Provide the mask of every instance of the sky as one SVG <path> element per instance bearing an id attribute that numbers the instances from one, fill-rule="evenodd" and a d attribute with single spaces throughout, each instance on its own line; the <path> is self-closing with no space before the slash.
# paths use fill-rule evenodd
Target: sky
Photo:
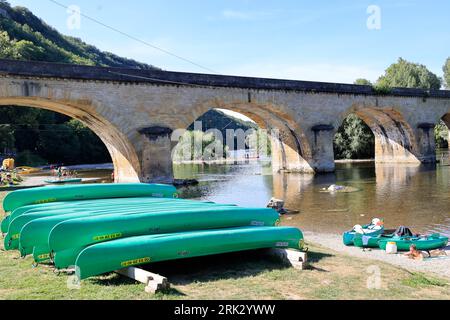
<path id="1" fill-rule="evenodd" d="M 165 70 L 250 76 L 302 80 L 351 83 L 359 77 L 375 81 L 391 63 L 395 62 L 399 57 L 423 64 L 439 76 L 443 75 L 442 66 L 450 54 L 450 1 L 446 0 L 377 0 L 315 0 L 126 0 L 8 0 L 13 5 L 24 6 L 62 33 L 76 37 L 103 50 L 157 66 Z M 66 6 L 77 6 L 82 14 L 78 24 L 73 12 L 57 5 L 54 1 Z M 183 58 L 177 58 L 141 42 L 150 44 Z M 121 32 L 114 31 L 85 17 L 94 19 Z"/>

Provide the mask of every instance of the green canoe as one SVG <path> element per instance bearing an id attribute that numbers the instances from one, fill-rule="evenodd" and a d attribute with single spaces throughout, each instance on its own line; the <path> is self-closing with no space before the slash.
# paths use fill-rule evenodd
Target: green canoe
<path id="1" fill-rule="evenodd" d="M 8 231 L 4 239 L 4 246 L 5 250 L 14 250 L 19 248 L 19 240 L 21 237 L 22 228 L 27 224 L 35 220 L 46 218 L 54 217 L 59 221 L 89 216 L 106 215 L 115 213 L 126 214 L 137 212 L 158 212 L 158 210 L 166 210 L 168 207 L 168 203 L 164 201 L 154 201 L 148 204 L 144 203 L 139 203 L 123 205 L 109 206 L 94 206 L 90 209 L 82 208 L 71 208 L 63 210 L 56 210 L 42 211 L 34 213 L 26 213 L 15 218 L 9 225 Z M 172 209 L 179 208 L 177 209 L 193 208 L 194 204 L 180 200 L 181 201 L 172 202 L 170 206 Z M 213 206 L 212 204 L 200 203 L 195 205 L 196 208 L 207 207 Z M 27 254 L 31 254 L 30 250 Z"/>
<path id="2" fill-rule="evenodd" d="M 284 227 L 245 227 L 243 228 L 199 231 L 165 235 L 157 235 L 133 237 L 93 245 L 83 250 L 77 258 L 75 266 L 77 275 L 80 280 L 128 267 L 147 264 L 156 262 L 204 256 L 267 248 L 289 248 L 301 250 L 303 246 L 303 234 L 298 228 Z"/>
<path id="3" fill-rule="evenodd" d="M 167 185 L 147 184 L 135 183 L 137 184 L 95 184 L 79 185 L 57 186 L 50 186 L 21 190 L 15 191 L 8 194 L 3 201 L 3 207 L 5 212 L 10 212 L 20 207 L 32 204 L 38 204 L 54 202 L 93 199 L 118 198 L 139 197 L 166 197 L 170 198 L 177 197 L 177 192 L 175 187 Z"/>
<path id="4" fill-rule="evenodd" d="M 135 214 L 130 216 L 116 215 L 99 216 L 69 220 L 61 223 L 53 228 L 48 238 L 49 247 L 54 256 L 53 260 L 57 269 L 64 269 L 75 264 L 78 253 L 88 246 L 99 243 L 118 239 L 144 235 L 165 234 L 189 231 L 254 226 L 276 226 L 279 221 L 279 213 L 272 209 L 236 208 L 231 207 L 225 208 L 213 208 L 208 208 L 149 214 Z"/>
<path id="5" fill-rule="evenodd" d="M 422 251 L 426 251 L 438 249 L 445 247 L 448 243 L 449 238 L 436 234 L 432 235 L 415 237 L 402 237 L 394 236 L 391 238 L 386 238 L 380 239 L 379 244 L 380 249 L 386 250 L 387 243 L 391 242 L 395 242 L 397 246 L 397 251 L 409 251 L 411 245 L 415 245 L 417 250 Z"/>
<path id="6" fill-rule="evenodd" d="M 10 222 L 16 218 L 24 214 L 45 212 L 48 213 L 58 211 L 64 212 L 60 210 L 76 212 L 92 210 L 98 207 L 105 208 L 114 207 L 112 208 L 136 205 L 151 205 L 161 203 L 169 204 L 175 202 L 180 203 L 182 202 L 188 204 L 214 204 L 210 202 L 198 202 L 190 200 L 185 200 L 170 198 L 151 198 L 139 197 L 141 198 L 107 199 L 102 199 L 79 201 L 62 202 L 45 204 L 24 206 L 16 209 L 2 221 L 1 230 L 3 234 L 8 232 Z"/>
<path id="7" fill-rule="evenodd" d="M 65 212 L 59 211 L 53 214 L 45 213 L 39 213 L 25 214 L 13 220 L 10 226 L 9 231 L 4 240 L 6 250 L 10 250 L 19 249 L 24 256 L 32 253 L 35 246 L 44 246 L 48 253 L 48 236 L 53 227 L 62 222 L 73 219 L 96 216 L 118 214 L 125 215 L 129 215 L 141 213 L 153 213 L 169 211 L 193 209 L 194 208 L 198 209 L 204 207 L 211 207 L 211 205 L 202 204 L 197 206 L 191 204 L 187 205 L 183 203 L 175 203 L 170 207 L 163 203 L 158 204 L 139 206 L 135 207 L 131 206 L 116 208 L 98 208 L 95 210 L 84 210 L 81 212 Z M 222 207 L 230 207 L 225 205 Z"/>

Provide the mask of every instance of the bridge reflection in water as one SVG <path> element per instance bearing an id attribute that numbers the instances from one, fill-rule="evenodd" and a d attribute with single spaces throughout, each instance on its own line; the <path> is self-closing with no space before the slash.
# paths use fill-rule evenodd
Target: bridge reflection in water
<path id="1" fill-rule="evenodd" d="M 298 226 L 308 231 L 335 233 L 340 232 L 356 224 L 365 223 L 375 217 L 384 217 L 388 228 L 400 225 L 408 225 L 418 232 L 439 232 L 450 235 L 450 166 L 437 165 L 376 165 L 372 163 L 353 163 L 351 164 L 338 164 L 335 173 L 317 175 L 287 174 L 272 174 L 270 167 L 254 164 L 224 165 L 177 165 L 175 171 L 181 178 L 198 178 L 201 185 L 182 189 L 185 196 L 226 203 L 234 203 L 247 206 L 264 206 L 272 196 L 286 200 L 286 208 L 301 211 L 297 214 L 284 216 L 283 223 Z M 357 189 L 355 192 L 335 193 L 322 192 L 322 189 L 332 184 L 344 185 Z"/>

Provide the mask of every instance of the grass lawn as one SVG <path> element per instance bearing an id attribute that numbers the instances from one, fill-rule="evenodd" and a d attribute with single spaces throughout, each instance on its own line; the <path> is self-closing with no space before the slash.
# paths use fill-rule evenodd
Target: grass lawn
<path id="1" fill-rule="evenodd" d="M 50 266 L 41 266 L 32 269 L 32 258 L 20 259 L 17 252 L 0 252 L 0 299 L 334 299 L 450 299 L 450 285 L 448 280 L 440 279 L 419 273 L 413 273 L 388 264 L 356 258 L 334 252 L 313 244 L 308 244 L 310 250 L 309 254 L 311 269 L 299 271 L 284 265 L 278 260 L 268 258 L 261 252 L 242 253 L 156 264 L 149 267 L 152 271 L 168 277 L 173 289 L 166 294 L 150 295 L 145 293 L 143 285 L 114 274 L 93 278 L 83 281 L 80 290 L 68 290 L 67 285 L 68 276 L 55 274 Z M 373 277 L 373 266 L 379 268 L 381 279 L 381 288 L 369 290 L 366 282 Z"/>

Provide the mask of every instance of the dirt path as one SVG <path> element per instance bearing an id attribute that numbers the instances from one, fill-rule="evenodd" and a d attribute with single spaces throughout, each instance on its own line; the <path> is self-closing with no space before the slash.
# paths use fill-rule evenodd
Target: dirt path
<path id="1" fill-rule="evenodd" d="M 439 276 L 449 278 L 450 280 L 450 245 L 445 249 L 447 253 L 447 257 L 427 259 L 420 261 L 411 260 L 399 254 L 395 255 L 390 255 L 381 250 L 374 249 L 369 251 L 368 250 L 364 251 L 360 248 L 354 247 L 348 247 L 343 244 L 341 236 L 333 234 L 322 234 L 309 232 L 305 232 L 304 235 L 307 242 L 318 244 L 330 249 L 356 257 L 382 261 L 397 266 L 401 267 L 410 271 L 418 271 L 426 273 L 433 273 Z"/>

